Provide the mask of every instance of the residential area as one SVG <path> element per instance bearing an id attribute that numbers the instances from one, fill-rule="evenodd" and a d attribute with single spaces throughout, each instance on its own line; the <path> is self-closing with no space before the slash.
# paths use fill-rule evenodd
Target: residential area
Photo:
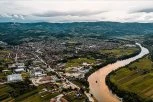
<path id="1" fill-rule="evenodd" d="M 120 56 L 114 56 L 114 53 L 119 54 L 119 51 L 113 51 L 113 49 L 117 48 L 122 51 L 125 49 L 130 52 L 124 54 L 130 54 L 138 49 L 133 45 L 129 42 L 122 40 L 117 42 L 111 39 L 102 41 L 98 39 L 84 38 L 76 38 L 69 40 L 71 39 L 63 40 L 58 39 L 36 42 L 26 42 L 19 45 L 14 46 L 6 45 L 2 44 L 3 46 L 1 50 L 0 57 L 2 61 L 1 65 L 0 76 L 0 101 L 8 101 L 37 102 L 73 102 L 71 101 L 78 102 L 91 102 L 96 101 L 92 95 L 89 91 L 86 75 L 88 73 L 97 66 L 106 63 L 107 59 L 116 59 Z"/>

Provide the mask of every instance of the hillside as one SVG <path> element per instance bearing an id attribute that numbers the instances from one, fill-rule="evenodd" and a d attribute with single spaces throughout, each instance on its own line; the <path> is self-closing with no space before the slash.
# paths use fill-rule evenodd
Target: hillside
<path id="1" fill-rule="evenodd" d="M 2 41 L 6 42 L 10 44 L 17 44 L 21 42 L 26 41 L 36 40 L 44 38 L 57 37 L 57 38 L 83 36 L 92 37 L 96 37 L 101 39 L 108 36 L 128 35 L 143 34 L 152 34 L 153 32 L 153 23 L 126 23 L 108 22 L 93 22 L 67 23 L 51 23 L 42 22 L 38 23 L 0 23 L 0 41 Z"/>

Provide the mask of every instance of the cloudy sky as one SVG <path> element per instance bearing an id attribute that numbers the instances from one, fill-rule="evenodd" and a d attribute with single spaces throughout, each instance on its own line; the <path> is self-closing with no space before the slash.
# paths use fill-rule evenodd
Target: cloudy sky
<path id="1" fill-rule="evenodd" d="M 0 0 L 0 22 L 74 22 L 101 21 L 107 21 L 126 22 L 153 22 L 153 0 Z"/>

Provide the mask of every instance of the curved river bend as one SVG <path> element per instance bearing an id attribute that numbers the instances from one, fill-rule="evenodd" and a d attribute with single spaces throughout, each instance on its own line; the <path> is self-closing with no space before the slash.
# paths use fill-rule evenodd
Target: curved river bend
<path id="1" fill-rule="evenodd" d="M 99 102 L 119 102 L 119 98 L 113 94 L 111 92 L 105 82 L 106 76 L 111 72 L 114 70 L 115 70 L 121 67 L 125 66 L 134 61 L 140 58 L 149 53 L 148 49 L 145 48 L 140 45 L 142 44 L 136 43 L 136 45 L 137 45 L 141 48 L 141 52 L 139 54 L 134 57 L 127 59 L 119 61 L 116 62 L 112 64 L 108 64 L 108 65 L 100 69 L 89 76 L 88 79 L 90 91 L 93 95 L 98 101 Z"/>

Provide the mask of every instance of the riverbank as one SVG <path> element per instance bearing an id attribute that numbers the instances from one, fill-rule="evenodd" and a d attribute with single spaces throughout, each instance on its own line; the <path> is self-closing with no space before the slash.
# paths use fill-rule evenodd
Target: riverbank
<path id="1" fill-rule="evenodd" d="M 85 78 L 88 79 L 88 78 L 91 74 L 95 72 L 101 68 L 108 65 L 109 64 L 111 64 L 117 62 L 119 60 L 123 60 L 133 57 L 137 55 L 141 52 L 141 51 L 140 47 L 137 51 L 129 55 L 125 55 L 118 58 L 114 58 L 110 60 L 108 60 L 105 62 L 99 65 L 93 66 L 93 67 L 89 72 L 85 74 Z M 85 85 L 89 87 L 88 83 Z"/>
<path id="2" fill-rule="evenodd" d="M 107 77 L 107 81 L 106 82 L 109 87 L 112 91 L 114 93 L 118 95 L 118 96 L 123 98 L 124 102 L 152 102 L 153 98 L 152 97 L 152 86 L 153 88 L 152 82 L 153 84 L 152 75 L 153 73 L 152 68 L 153 64 L 151 60 L 150 59 L 150 55 L 147 55 L 142 58 L 135 61 L 124 67 L 120 68 L 115 71 L 110 73 Z"/>
<path id="3" fill-rule="evenodd" d="M 141 44 L 136 44 L 141 48 L 141 52 L 137 55 L 134 57 L 119 61 L 116 62 L 112 64 L 108 64 L 107 66 L 103 67 L 94 73 L 90 75 L 88 79 L 90 91 L 96 99 L 100 102 L 117 102 L 119 101 L 117 97 L 111 93 L 106 84 L 106 76 L 111 72 L 114 70 L 124 66 L 140 58 L 149 53 L 149 51 L 145 48 L 140 45 Z"/>
<path id="4" fill-rule="evenodd" d="M 86 72 L 85 78 L 87 79 L 91 74 L 95 72 L 99 69 L 103 67 L 108 65 L 109 64 L 115 63 L 116 62 L 120 60 L 124 60 L 135 56 L 139 54 L 141 51 L 140 47 L 139 46 L 138 50 L 133 53 L 129 55 L 125 55 L 118 58 L 114 58 L 110 59 L 103 63 L 99 65 L 93 66 L 93 67 L 87 74 Z"/>

